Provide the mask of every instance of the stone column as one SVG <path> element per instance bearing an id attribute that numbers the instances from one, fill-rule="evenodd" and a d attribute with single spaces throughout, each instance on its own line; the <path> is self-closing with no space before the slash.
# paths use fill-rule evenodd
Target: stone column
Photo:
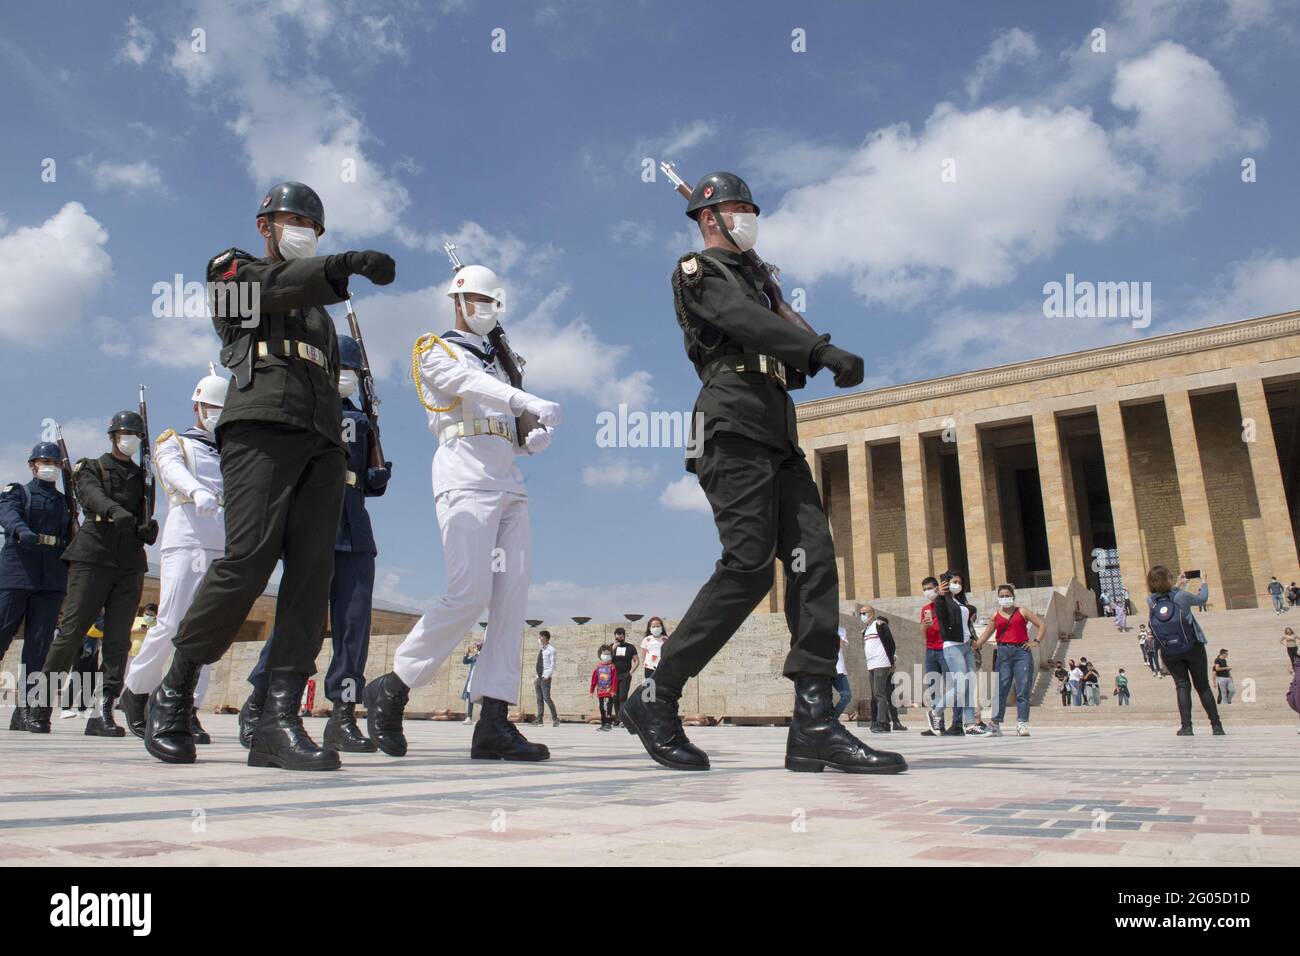
<path id="1" fill-rule="evenodd" d="M 1240 378 L 1237 383 L 1237 394 L 1245 431 L 1247 425 L 1253 426 L 1253 439 L 1246 441 L 1262 524 L 1266 537 L 1269 569 L 1256 569 L 1257 586 L 1264 601 L 1261 606 L 1272 607 L 1266 589 L 1269 578 L 1275 574 L 1285 588 L 1293 580 L 1300 580 L 1300 568 L 1284 485 L 1262 379 L 1258 378 Z"/>
<path id="2" fill-rule="evenodd" d="M 1074 509 L 1069 498 L 1072 482 L 1066 473 L 1055 415 L 1052 411 L 1034 412 L 1032 418 L 1040 486 L 1053 586 L 1065 586 L 1071 577 L 1081 577 L 1074 554 L 1074 531 L 1070 519 Z"/>
<path id="3" fill-rule="evenodd" d="M 956 431 L 968 567 L 967 590 L 990 590 L 997 582 L 992 582 L 985 505 L 986 499 L 982 445 L 977 426 L 974 422 L 957 425 Z"/>
<path id="4" fill-rule="evenodd" d="M 1108 493 L 1115 530 L 1121 578 L 1130 595 L 1143 595 L 1147 561 L 1143 546 L 1129 461 L 1128 441 L 1124 430 L 1121 408 L 1117 400 L 1098 402 L 1096 409 L 1105 464 Z"/>
<path id="5" fill-rule="evenodd" d="M 869 449 L 863 440 L 853 440 L 847 444 L 849 492 L 851 518 L 854 579 L 851 592 L 853 599 L 860 601 L 869 601 L 876 596 L 874 568 L 874 557 L 871 544 L 870 501 L 871 485 L 869 465 Z"/>
<path id="6" fill-rule="evenodd" d="M 909 593 L 918 593 L 921 580 L 930 573 L 931 560 L 929 541 L 929 532 L 925 501 L 926 473 L 922 441 L 920 433 L 914 430 L 900 436 L 900 445 L 904 490 L 906 531 L 909 545 Z"/>
<path id="7" fill-rule="evenodd" d="M 1187 552 L 1182 559 L 1192 567 L 1199 567 L 1213 592 L 1211 601 L 1220 609 L 1226 609 L 1227 605 L 1220 573 L 1199 449 L 1188 391 L 1184 389 L 1173 389 L 1163 393 L 1186 528 Z M 1184 569 L 1170 568 L 1175 577 Z"/>

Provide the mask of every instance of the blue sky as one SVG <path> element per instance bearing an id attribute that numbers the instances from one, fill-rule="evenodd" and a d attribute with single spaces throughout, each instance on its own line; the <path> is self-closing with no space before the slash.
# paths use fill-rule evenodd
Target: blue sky
<path id="1" fill-rule="evenodd" d="M 766 2 L 530 3 L 193 0 L 163 4 L 23 4 L 7 14 L 0 50 L 5 148 L 0 153 L 0 342 L 4 352 L 0 467 L 17 477 L 46 417 L 63 421 L 75 456 L 104 451 L 103 424 L 147 382 L 155 430 L 189 421 L 188 394 L 218 347 L 207 320 L 154 318 L 154 283 L 202 280 L 206 259 L 232 245 L 259 251 L 252 215 L 267 185 L 301 178 L 322 192 L 329 227 L 321 251 L 378 247 L 396 256 L 398 281 L 382 291 L 356 280 L 356 306 L 380 374 L 384 442 L 396 468 L 389 494 L 371 507 L 380 544 L 378 597 L 416 607 L 440 592 L 445 577 L 428 481 L 434 442 L 405 372 L 415 336 L 448 327 L 443 240 L 504 275 L 510 295 L 506 329 L 529 362 L 529 388 L 566 406 L 566 421 L 549 451 L 523 463 L 533 501 L 535 572 L 529 615 L 556 623 L 572 615 L 681 614 L 719 554 L 712 522 L 677 449 L 597 448 L 596 415 L 617 406 L 687 412 L 698 388 L 672 314 L 668 274 L 695 240 L 668 183 L 641 181 L 642 160 L 673 159 L 688 180 L 720 167 L 746 175 L 762 208 L 758 250 L 783 267 L 787 289 L 804 288 L 813 325 L 867 358 L 869 386 L 903 382 L 1294 308 L 1300 273 L 1295 0 L 1226 0 L 1077 3 L 782 4 Z M 1044 318 L 1043 286 L 1070 273 L 1087 280 L 1152 282 L 1154 320 Z M 825 397 L 835 389 L 819 375 L 801 397 Z M 1256 162 L 1257 182 L 1241 181 L 1245 158 Z M 804 30 L 807 52 L 793 52 L 793 30 Z M 1094 29 L 1105 30 L 1105 52 L 1092 50 Z M 54 182 L 41 180 L 44 160 L 55 160 Z M 494 30 L 504 30 L 505 52 L 492 52 Z"/>

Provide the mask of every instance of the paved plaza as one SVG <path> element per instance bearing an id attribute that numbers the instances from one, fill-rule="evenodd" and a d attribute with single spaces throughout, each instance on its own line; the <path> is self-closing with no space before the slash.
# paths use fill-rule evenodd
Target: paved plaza
<path id="1" fill-rule="evenodd" d="M 146 756 L 140 741 L 85 738 L 79 722 L 59 720 L 48 738 L 0 731 L 0 862 L 9 865 L 442 865 L 453 864 L 580 865 L 634 859 L 648 865 L 1005 864 L 1104 866 L 1183 864 L 1293 865 L 1300 854 L 1300 738 L 1294 725 L 1229 727 L 1230 737 L 1212 738 L 1202 723 L 1195 738 L 1176 738 L 1167 726 L 1042 726 L 1031 738 L 922 739 L 916 717 L 911 732 L 867 737 L 904 753 L 913 769 L 899 777 L 794 774 L 781 769 L 785 731 L 774 727 L 696 728 L 689 732 L 714 761 L 711 773 L 671 772 L 651 763 L 632 736 L 579 724 L 525 730 L 552 748 L 552 760 L 542 765 L 512 765 L 468 760 L 469 727 L 458 723 L 410 722 L 411 756 L 347 755 L 341 772 L 314 774 L 250 769 L 235 739 L 235 716 L 204 717 L 214 740 L 194 766 L 167 767 Z M 323 720 L 308 722 L 319 740 Z"/>

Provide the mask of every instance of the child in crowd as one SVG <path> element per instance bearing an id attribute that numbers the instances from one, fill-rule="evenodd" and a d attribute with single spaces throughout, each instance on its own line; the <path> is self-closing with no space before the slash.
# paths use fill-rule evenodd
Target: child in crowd
<path id="1" fill-rule="evenodd" d="M 597 696 L 600 710 L 600 731 L 610 731 L 613 718 L 613 704 L 617 693 L 618 673 L 612 662 L 613 648 L 607 644 L 600 647 L 598 653 L 600 663 L 593 669 L 589 693 Z"/>
<path id="2" fill-rule="evenodd" d="M 1130 694 L 1128 684 L 1128 679 L 1123 668 L 1120 668 L 1115 681 L 1114 695 L 1119 706 L 1127 705 L 1129 702 Z"/>

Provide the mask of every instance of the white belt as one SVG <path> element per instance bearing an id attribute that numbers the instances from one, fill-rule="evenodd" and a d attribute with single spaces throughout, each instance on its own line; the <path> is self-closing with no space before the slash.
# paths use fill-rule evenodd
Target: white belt
<path id="1" fill-rule="evenodd" d="M 57 536 L 44 534 L 38 534 L 38 543 L 42 545 L 52 546 L 56 546 L 60 544 L 60 540 Z"/>
<path id="2" fill-rule="evenodd" d="M 515 440 L 514 421 L 506 419 L 478 419 L 470 421 L 464 421 L 445 426 L 439 433 L 440 442 L 446 442 L 453 438 L 462 438 L 488 434 L 497 436 L 511 441 Z"/>
<path id="3" fill-rule="evenodd" d="M 352 487 L 358 487 L 358 477 L 357 473 L 350 470 L 345 471 L 345 485 Z"/>
<path id="4" fill-rule="evenodd" d="M 318 348 L 305 342 L 285 339 L 259 342 L 257 346 L 257 356 L 261 359 L 273 354 L 282 357 L 295 356 L 309 361 L 328 371 L 328 360 L 325 352 Z"/>

